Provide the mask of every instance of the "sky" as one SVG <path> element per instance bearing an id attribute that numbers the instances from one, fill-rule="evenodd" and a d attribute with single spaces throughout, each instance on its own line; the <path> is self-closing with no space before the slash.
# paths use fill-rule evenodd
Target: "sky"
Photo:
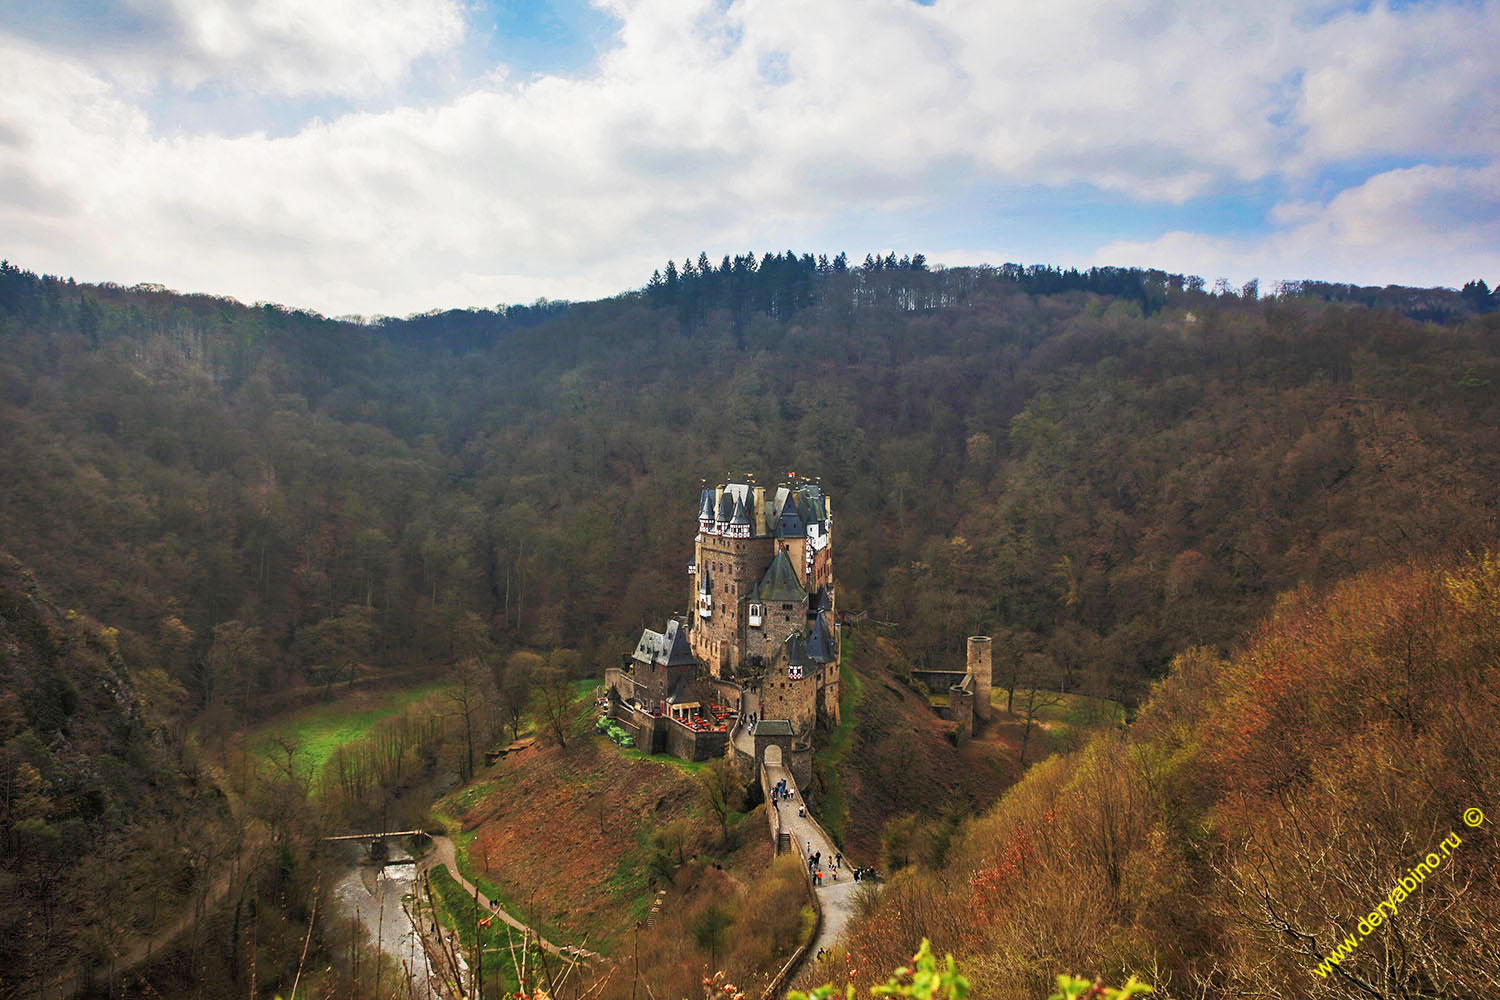
<path id="1" fill-rule="evenodd" d="M 0 257 L 38 272 L 275 302 L 334 315 L 401 315 L 441 308 L 601 298 L 641 286 L 668 259 L 771 251 L 924 253 L 934 263 L 1153 266 L 1238 283 L 1302 279 L 1456 287 L 1475 277 L 1500 284 L 1500 1 L 1371 3 L 1148 0 L 1121 5 L 1062 0 L 315 0 L 0 0 Z"/>

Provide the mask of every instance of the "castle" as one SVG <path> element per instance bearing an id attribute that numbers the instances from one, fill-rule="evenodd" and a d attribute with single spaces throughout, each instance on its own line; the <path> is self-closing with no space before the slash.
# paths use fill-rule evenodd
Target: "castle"
<path id="1" fill-rule="evenodd" d="M 836 624 L 831 502 L 817 483 L 791 477 L 771 491 L 750 481 L 701 489 L 688 585 L 689 616 L 670 621 L 664 631 L 645 630 L 634 651 L 605 673 L 611 715 L 633 731 L 638 747 L 696 760 L 722 755 L 732 740 L 738 753 L 759 757 L 768 740 L 797 757 L 808 753 L 816 726 L 839 723 L 839 630 Z M 763 722 L 751 733 L 747 718 L 752 712 Z"/>

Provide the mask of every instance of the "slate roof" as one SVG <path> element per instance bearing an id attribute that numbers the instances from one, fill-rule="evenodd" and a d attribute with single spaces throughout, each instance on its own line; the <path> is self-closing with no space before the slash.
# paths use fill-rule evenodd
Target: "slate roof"
<path id="1" fill-rule="evenodd" d="M 645 628 L 633 657 L 644 663 L 671 667 L 692 665 L 695 661 L 688 643 L 686 631 L 676 620 L 669 622 L 664 632 L 660 633 Z"/>
<path id="2" fill-rule="evenodd" d="M 798 509 L 795 493 L 782 487 L 777 494 L 777 518 L 776 533 L 778 537 L 803 537 L 806 533 L 806 523 Z"/>
<path id="3" fill-rule="evenodd" d="M 807 594 L 790 559 L 784 550 L 778 552 L 762 578 L 751 591 L 747 599 L 753 602 L 766 603 L 804 602 L 807 598 Z"/>
<path id="4" fill-rule="evenodd" d="M 743 497 L 736 500 L 734 513 L 732 523 L 736 525 L 750 525 L 750 520 Z"/>
<path id="5" fill-rule="evenodd" d="M 789 720 L 762 720 L 756 723 L 755 736 L 794 736 L 795 732 Z"/>
<path id="6" fill-rule="evenodd" d="M 788 653 L 787 666 L 805 666 L 809 661 L 807 643 L 800 632 L 793 632 L 785 639 L 784 644 Z"/>
<path id="7" fill-rule="evenodd" d="M 714 503 L 715 490 L 705 488 L 701 491 L 700 500 L 699 515 L 700 519 L 709 520 L 713 520 L 715 516 Z"/>
<path id="8" fill-rule="evenodd" d="M 802 483 L 797 486 L 794 493 L 800 515 L 805 522 L 810 523 L 820 522 L 826 519 L 826 509 L 820 487 L 811 483 Z"/>
<path id="9" fill-rule="evenodd" d="M 819 611 L 814 624 L 806 642 L 807 651 L 806 656 L 815 663 L 829 663 L 836 659 L 833 646 L 832 632 L 828 622 L 826 613 Z"/>
<path id="10" fill-rule="evenodd" d="M 699 575 L 699 583 L 698 592 L 701 594 L 712 594 L 711 574 L 706 564 L 701 568 Z"/>

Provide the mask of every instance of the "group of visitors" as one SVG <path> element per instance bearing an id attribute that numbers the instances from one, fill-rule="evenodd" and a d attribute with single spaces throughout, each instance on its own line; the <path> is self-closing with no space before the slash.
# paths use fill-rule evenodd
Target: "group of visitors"
<path id="1" fill-rule="evenodd" d="M 753 734 L 756 725 L 759 720 L 758 717 L 758 713 L 751 712 L 747 718 L 747 732 Z"/>
<path id="2" fill-rule="evenodd" d="M 815 886 L 821 886 L 823 882 L 823 860 L 821 852 L 813 852 L 809 840 L 807 844 L 809 870 Z M 839 872 L 842 867 L 842 853 L 836 853 L 829 866 L 829 875 L 833 881 L 837 881 Z"/>
<path id="3" fill-rule="evenodd" d="M 795 799 L 795 792 L 789 788 L 787 780 L 784 778 L 779 780 L 772 790 L 773 800 L 791 799 Z M 805 815 L 805 810 L 799 812 L 799 815 Z"/>

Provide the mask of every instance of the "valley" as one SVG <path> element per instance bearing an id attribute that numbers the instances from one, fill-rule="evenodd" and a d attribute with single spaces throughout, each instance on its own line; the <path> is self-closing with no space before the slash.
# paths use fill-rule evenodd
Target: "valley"
<path id="1" fill-rule="evenodd" d="M 157 289 L 80 284 L 6 267 L 0 277 L 0 532 L 7 548 L 0 581 L 0 995 L 407 997 L 416 942 L 397 926 L 363 932 L 406 896 L 448 915 L 454 937 L 424 987 L 483 969 L 487 995 L 562 983 L 557 951 L 512 958 L 502 918 L 476 929 L 470 887 L 557 947 L 598 953 L 555 997 L 697 996 L 716 972 L 744 990 L 882 981 L 928 938 L 988 997 L 1040 997 L 1063 972 L 1149 980 L 1166 997 L 1300 981 L 1409 845 L 1474 805 L 1496 815 L 1483 710 L 1496 703 L 1491 667 L 1500 333 L 1486 299 L 1434 289 L 1361 297 L 1313 283 L 1274 297 L 1223 295 L 1149 271 L 819 269 L 788 253 L 770 267 L 802 276 L 796 294 L 763 308 L 711 278 L 684 304 L 656 288 L 596 302 L 362 323 Z M 1360 995 L 1376 961 L 1411 995 L 1474 993 L 1492 972 L 1494 842 L 1480 829 L 1404 920 L 1363 942 L 1329 995 Z M 797 851 L 775 855 L 759 765 L 786 766 L 833 853 L 880 873 L 878 894 L 841 880 L 810 891 Z M 785 598 L 785 572 L 735 564 L 734 541 L 776 537 L 747 469 L 798 471 L 800 548 L 779 537 L 807 608 Z M 451 843 L 456 881 L 433 856 L 378 883 L 324 837 L 414 828 Z M 672 651 L 625 664 L 646 634 L 711 609 L 721 623 L 682 634 L 702 694 L 678 688 Z M 970 636 L 994 643 L 985 721 L 964 682 Z M 724 522 L 702 517 L 705 482 L 735 486 Z M 741 649 L 775 609 L 786 632 Z M 837 541 L 836 604 L 826 528 L 830 497 Z M 770 723 L 757 740 L 728 695 Z M 597 727 L 603 712 L 633 739 L 623 748 Z M 818 915 L 808 892 L 850 897 Z"/>

